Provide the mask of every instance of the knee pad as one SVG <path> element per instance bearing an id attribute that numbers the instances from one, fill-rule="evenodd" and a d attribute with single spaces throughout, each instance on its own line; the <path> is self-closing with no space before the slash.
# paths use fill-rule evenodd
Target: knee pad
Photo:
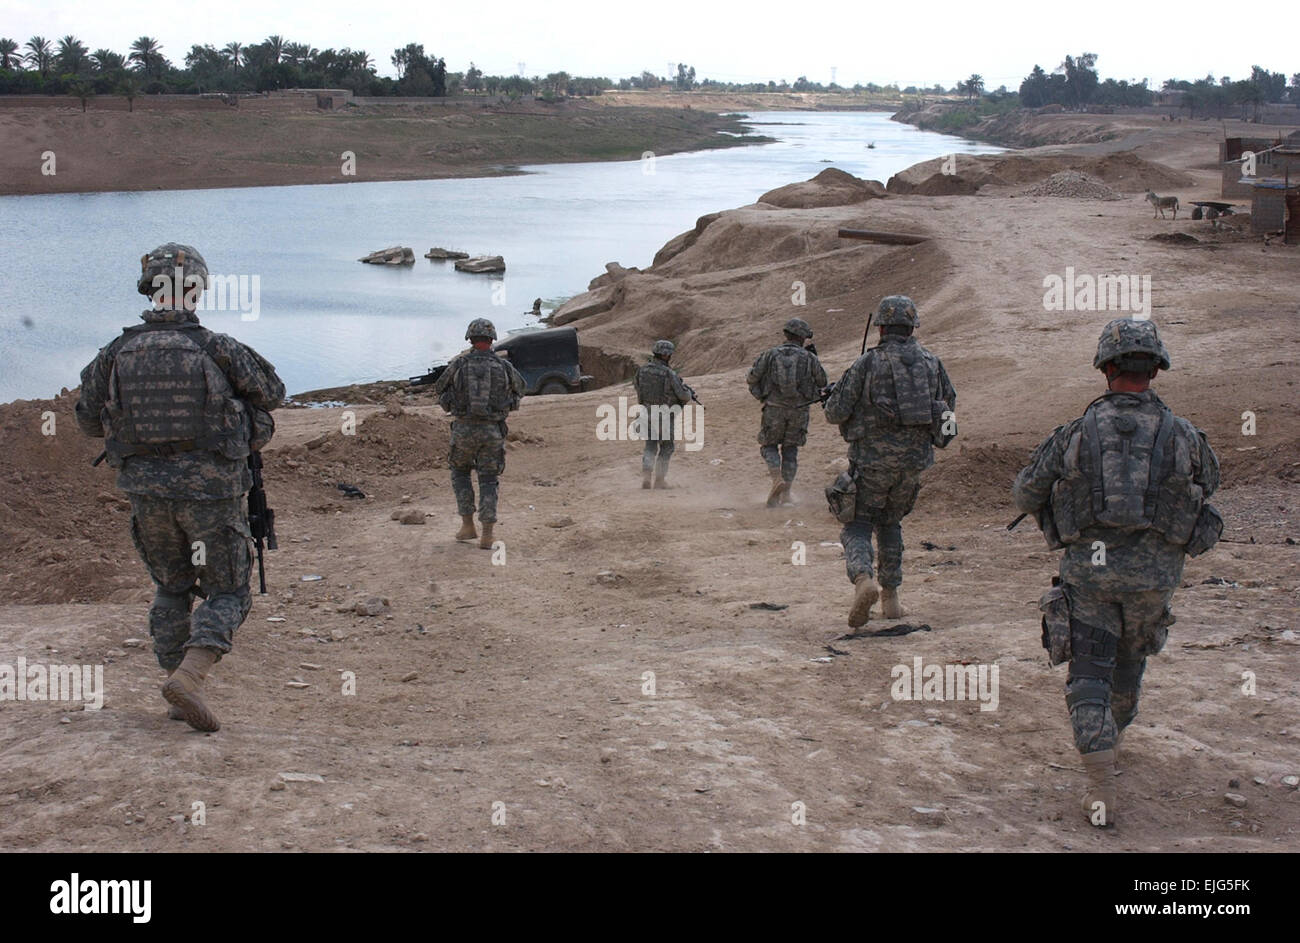
<path id="1" fill-rule="evenodd" d="M 193 592 L 189 590 L 179 594 L 167 592 L 161 589 L 157 589 L 152 604 L 154 608 L 179 610 L 188 613 L 191 607 L 193 596 Z"/>
<path id="2" fill-rule="evenodd" d="M 1134 692 L 1139 690 L 1144 673 L 1146 662 L 1144 658 L 1133 661 L 1120 661 L 1116 666 L 1113 677 L 1113 686 L 1116 691 Z"/>

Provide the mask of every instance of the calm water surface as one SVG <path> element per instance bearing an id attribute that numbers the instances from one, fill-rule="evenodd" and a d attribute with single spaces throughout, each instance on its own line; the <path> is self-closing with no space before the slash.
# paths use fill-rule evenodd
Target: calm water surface
<path id="1" fill-rule="evenodd" d="M 763 113 L 750 116 L 756 131 L 779 139 L 777 143 L 661 157 L 647 161 L 538 165 L 515 177 L 280 187 L 0 197 L 0 401 L 49 396 L 78 383 L 79 369 L 146 306 L 134 289 L 141 254 L 163 241 L 195 244 L 214 273 L 258 276 L 260 315 L 247 321 L 237 311 L 200 314 L 205 326 L 237 336 L 274 362 L 290 392 L 411 375 L 463 348 L 463 327 L 472 317 L 491 317 L 500 332 L 534 322 L 525 313 L 539 296 L 547 309 L 582 291 L 608 260 L 645 268 L 661 245 L 704 214 L 753 202 L 766 190 L 812 176 L 829 166 L 881 181 L 915 162 L 950 153 L 986 153 L 1000 150 L 894 123 L 883 113 Z M 506 257 L 505 276 L 468 275 L 421 257 L 432 245 Z M 393 244 L 414 247 L 418 261 L 409 267 L 362 266 L 359 256 Z"/>

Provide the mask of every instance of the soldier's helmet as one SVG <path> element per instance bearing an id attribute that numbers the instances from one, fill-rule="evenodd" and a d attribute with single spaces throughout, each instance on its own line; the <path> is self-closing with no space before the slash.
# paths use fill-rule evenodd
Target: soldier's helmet
<path id="1" fill-rule="evenodd" d="M 653 346 L 652 352 L 655 357 L 670 358 L 673 354 L 675 350 L 675 345 L 671 342 L 667 340 L 657 340 Z"/>
<path id="2" fill-rule="evenodd" d="M 169 294 L 181 297 L 187 288 L 197 285 L 207 289 L 209 281 L 209 272 L 204 259 L 198 251 L 189 245 L 170 242 L 159 246 L 141 257 L 141 274 L 137 284 L 138 292 L 143 295 L 154 296 L 167 285 L 154 280 L 160 276 L 175 279 L 179 268 L 181 284 L 173 286 Z M 196 276 L 200 281 L 195 283 Z"/>
<path id="3" fill-rule="evenodd" d="M 1149 355 L 1161 369 L 1169 370 L 1171 365 L 1168 353 L 1160 338 L 1155 323 L 1149 320 L 1138 320 L 1130 318 L 1119 318 L 1109 322 L 1101 333 L 1094 362 L 1094 368 L 1103 369 L 1107 363 L 1117 363 L 1121 370 L 1133 369 L 1129 372 L 1143 372 L 1147 365 L 1134 355 Z"/>
<path id="4" fill-rule="evenodd" d="M 813 331 L 805 320 L 798 318 L 791 318 L 784 324 L 784 332 L 801 338 L 807 340 L 813 338 Z"/>
<path id="5" fill-rule="evenodd" d="M 909 326 L 914 329 L 919 326 L 919 317 L 916 306 L 908 296 L 900 295 L 891 295 L 882 299 L 870 322 L 872 326 L 887 326 L 892 325 Z"/>
<path id="6" fill-rule="evenodd" d="M 497 340 L 497 334 L 494 325 L 489 319 L 479 318 L 471 321 L 468 327 L 465 335 L 465 339 L 470 340 L 474 338 L 487 338 L 491 340 Z"/>

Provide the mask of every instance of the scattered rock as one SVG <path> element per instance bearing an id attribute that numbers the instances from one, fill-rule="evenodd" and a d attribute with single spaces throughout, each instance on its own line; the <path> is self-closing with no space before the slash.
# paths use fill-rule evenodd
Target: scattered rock
<path id="1" fill-rule="evenodd" d="M 566 515 L 553 518 L 546 523 L 546 526 L 554 528 L 563 528 L 574 525 L 574 521 L 569 515 Z"/>
<path id="2" fill-rule="evenodd" d="M 941 809 L 921 806 L 911 807 L 912 818 L 919 824 L 929 827 L 940 827 L 947 823 L 947 814 Z"/>
<path id="3" fill-rule="evenodd" d="M 286 686 L 296 689 L 304 689 L 310 687 L 310 684 L 299 680 L 292 680 L 286 683 Z"/>
<path id="4" fill-rule="evenodd" d="M 1073 170 L 1066 170 L 1053 174 L 1044 181 L 1021 191 L 1022 195 L 1031 196 L 1045 196 L 1101 200 L 1118 200 L 1123 198 L 1101 181 L 1085 173 Z"/>
<path id="5" fill-rule="evenodd" d="M 1224 801 L 1230 805 L 1239 808 L 1245 808 L 1248 803 L 1246 797 L 1237 793 L 1229 792 L 1224 794 Z"/>
<path id="6" fill-rule="evenodd" d="M 320 774 L 295 772 L 280 772 L 279 779 L 283 782 L 304 782 L 319 783 L 323 784 L 325 781 Z"/>
<path id="7" fill-rule="evenodd" d="M 412 671 L 404 675 L 400 680 L 404 683 L 413 681 L 417 680 L 418 676 L 417 672 Z"/>
<path id="8" fill-rule="evenodd" d="M 389 607 L 389 600 L 385 597 L 371 596 L 357 601 L 352 608 L 356 614 L 369 617 L 374 617 L 384 614 Z"/>
<path id="9" fill-rule="evenodd" d="M 413 834 L 411 841 L 417 843 L 428 842 L 428 835 L 422 832 Z"/>
<path id="10" fill-rule="evenodd" d="M 373 252 L 359 259 L 360 262 L 371 264 L 384 264 L 393 265 L 414 264 L 415 256 L 412 248 L 395 246 Z"/>
<path id="11" fill-rule="evenodd" d="M 615 586 L 623 579 L 620 575 L 610 570 L 604 570 L 596 573 L 595 580 L 598 584 L 606 586 Z"/>
<path id="12" fill-rule="evenodd" d="M 402 416 L 405 411 L 399 398 L 395 395 L 389 397 L 385 403 L 385 412 L 389 417 L 396 418 Z"/>
<path id="13" fill-rule="evenodd" d="M 271 783 L 269 787 L 270 791 L 284 791 L 286 788 L 285 782 L 277 779 Z"/>
<path id="14" fill-rule="evenodd" d="M 450 250 L 439 247 L 433 247 L 425 254 L 425 258 L 436 260 L 460 260 L 469 258 L 469 253 L 456 250 Z"/>
<path id="15" fill-rule="evenodd" d="M 757 602 L 749 604 L 749 609 L 753 610 L 776 611 L 781 611 L 789 608 L 788 604 L 779 604 L 767 602 Z"/>
<path id="16" fill-rule="evenodd" d="M 1300 787 L 1300 776 L 1294 775 L 1288 775 L 1281 778 L 1281 783 L 1290 789 L 1295 790 Z"/>
<path id="17" fill-rule="evenodd" d="M 420 510 L 410 510 L 401 514 L 399 518 L 401 524 L 406 525 L 425 525 L 425 513 Z"/>
<path id="18" fill-rule="evenodd" d="M 456 271 L 471 273 L 498 273 L 506 271 L 506 267 L 502 256 L 482 256 L 474 258 L 458 260 L 454 263 Z"/>
<path id="19" fill-rule="evenodd" d="M 123 648 L 144 648 L 147 644 L 146 640 L 135 638 L 128 638 L 122 642 Z"/>

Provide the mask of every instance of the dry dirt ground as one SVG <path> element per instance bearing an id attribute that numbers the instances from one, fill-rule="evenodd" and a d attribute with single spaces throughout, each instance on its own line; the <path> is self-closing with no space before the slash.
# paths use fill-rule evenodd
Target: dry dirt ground
<path id="1" fill-rule="evenodd" d="M 1115 202 L 1020 196 L 1006 188 L 969 196 L 892 196 L 846 207 L 737 210 L 734 259 L 719 242 L 714 270 L 690 250 L 627 289 L 645 292 L 645 314 L 628 305 L 579 328 L 594 343 L 632 350 L 664 329 L 673 291 L 693 314 L 679 329 L 682 369 L 707 406 L 701 451 L 677 450 L 667 492 L 639 489 L 639 443 L 598 441 L 596 408 L 631 392 L 627 383 L 573 396 L 529 398 L 515 417 L 502 490 L 499 555 L 452 541 L 454 507 L 444 463 L 448 424 L 427 400 L 413 399 L 402 415 L 356 406 L 356 435 L 342 435 L 343 408 L 284 410 L 265 464 L 281 547 L 267 557 L 269 585 L 210 682 L 223 730 L 206 736 L 165 718 L 160 670 L 144 647 L 148 581 L 127 540 L 127 513 L 70 420 L 71 399 L 0 406 L 0 661 L 105 664 L 105 710 L 0 701 L 0 847 L 45 850 L 779 850 L 1294 851 L 1300 848 L 1300 794 L 1280 781 L 1300 772 L 1298 441 L 1296 377 L 1300 251 L 1192 222 L 1154 220 L 1136 191 Z M 1064 669 L 1046 667 L 1035 604 L 1056 564 L 1032 526 L 1008 533 L 1010 482 L 1035 443 L 1102 391 L 1090 361 L 1100 327 L 1114 312 L 1044 311 L 1043 278 L 1071 266 L 1079 273 L 1147 273 L 1174 370 L 1156 381 L 1165 402 L 1206 430 L 1224 465 L 1225 543 L 1188 564 L 1167 649 L 1149 664 L 1142 711 L 1125 743 L 1118 828 L 1093 831 L 1076 809 L 1083 778 L 1063 702 Z M 961 435 L 927 474 L 916 512 L 905 521 L 905 623 L 930 627 L 907 635 L 842 640 L 850 589 L 821 490 L 839 467 L 844 445 L 815 411 L 792 508 L 769 510 L 744 370 L 792 313 L 811 320 L 832 377 L 856 357 L 864 314 L 889 291 L 913 292 L 921 307 L 921 340 L 943 357 L 957 389 Z M 932 663 L 998 666 L 998 703 L 893 700 L 892 668 Z M 1161 157 L 1192 180 L 1182 200 L 1218 194 L 1200 138 L 1189 136 Z M 838 225 L 930 232 L 939 238 L 916 248 L 834 242 Z M 371 595 L 390 601 L 376 617 L 341 610 Z M 1203 242 L 1182 248 L 1149 237 L 1184 230 Z M 790 307 L 791 279 L 807 283 L 807 306 Z M 57 435 L 40 435 L 43 411 L 55 412 Z M 1242 435 L 1244 410 L 1256 414 L 1257 435 Z M 362 487 L 366 499 L 344 498 L 339 481 Z M 413 510 L 426 524 L 402 525 L 392 515 Z M 321 781 L 282 781 L 280 773 L 314 774 Z M 201 801 L 206 824 L 185 820 Z"/>

